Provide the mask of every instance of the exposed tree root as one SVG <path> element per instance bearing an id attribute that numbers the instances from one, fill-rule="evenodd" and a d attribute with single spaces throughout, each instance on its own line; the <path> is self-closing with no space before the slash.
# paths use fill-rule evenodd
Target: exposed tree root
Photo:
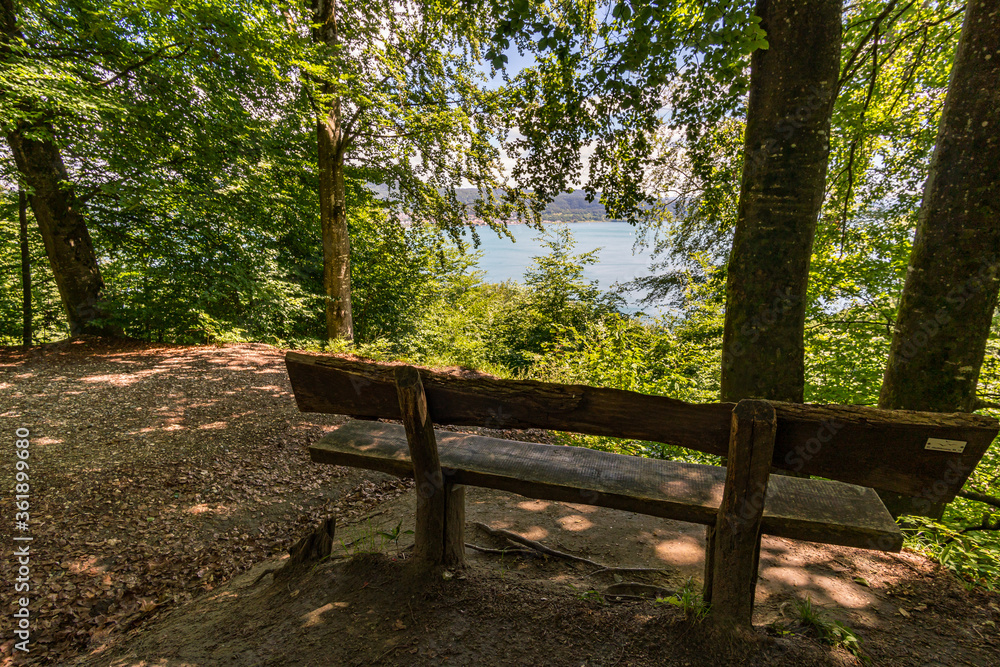
<path id="1" fill-rule="evenodd" d="M 476 521 L 475 525 L 483 530 L 492 536 L 504 538 L 515 543 L 528 547 L 533 550 L 543 554 L 571 561 L 584 563 L 599 568 L 605 568 L 605 566 L 589 559 L 577 556 L 556 550 L 512 532 L 500 529 L 496 529 Z"/>
<path id="2" fill-rule="evenodd" d="M 661 573 L 667 570 L 660 568 L 636 567 L 621 567 L 607 566 L 589 559 L 577 556 L 556 550 L 512 532 L 500 529 L 496 529 L 476 521 L 475 525 L 492 536 L 506 539 L 542 554 L 571 561 L 583 563 L 598 568 L 591 575 L 603 573 Z M 466 546 L 485 553 L 505 554 L 520 553 L 532 553 L 523 549 L 514 550 L 508 549 L 489 549 L 468 544 Z"/>

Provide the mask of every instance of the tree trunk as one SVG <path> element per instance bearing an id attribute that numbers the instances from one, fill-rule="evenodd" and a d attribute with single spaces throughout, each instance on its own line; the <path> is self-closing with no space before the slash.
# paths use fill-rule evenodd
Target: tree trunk
<path id="1" fill-rule="evenodd" d="M 998 272 L 1000 261 L 1000 115 L 1000 3 L 996 0 L 975 0 L 968 3 L 930 167 L 879 400 L 879 407 L 942 412 L 970 412 L 975 409 L 977 383 L 998 295 Z M 894 515 L 917 514 L 940 518 L 946 505 L 879 490 L 884 503 Z"/>
<path id="2" fill-rule="evenodd" d="M 104 286 L 92 243 L 80 205 L 75 196 L 69 176 L 57 147 L 51 138 L 38 138 L 40 136 L 51 137 L 52 129 L 44 124 L 29 124 L 22 121 L 7 136 L 17 168 L 26 184 L 32 191 L 29 200 L 40 231 L 67 317 L 71 335 L 89 334 L 114 335 L 113 331 L 105 324 L 96 322 L 106 316 L 101 305 Z M 28 138 L 29 133 L 36 138 Z"/>
<path id="3" fill-rule="evenodd" d="M 344 156 L 348 143 L 343 132 L 340 100 L 334 98 L 328 112 L 319 109 L 322 115 L 317 122 L 319 189 L 324 262 L 324 288 L 326 303 L 326 326 L 328 339 L 353 340 L 353 324 L 351 302 L 350 263 L 350 242 L 346 216 L 344 172 Z M 315 42 L 333 47 L 339 44 L 336 10 L 336 0 L 313 0 L 313 38 Z M 324 95 L 330 95 L 333 91 L 329 83 L 320 81 Z"/>
<path id="4" fill-rule="evenodd" d="M 326 317 L 327 335 L 329 339 L 353 340 L 353 327 L 351 301 L 350 262 L 350 242 L 346 216 L 345 197 L 344 166 L 339 126 L 339 104 L 335 106 L 328 119 L 318 121 L 319 167 L 321 222 L 324 257 L 324 289 L 326 297 Z"/>
<path id="5" fill-rule="evenodd" d="M 805 5 L 791 0 L 758 0 L 756 10 L 770 46 L 753 54 L 744 151 L 744 165 L 734 242 L 728 268 L 721 393 L 724 402 L 751 397 L 802 403 L 804 383 L 803 334 L 808 271 L 817 219 L 824 196 L 829 146 L 830 123 L 839 70 L 842 1 L 823 0 Z"/>
<path id="6" fill-rule="evenodd" d="M 972 0 L 968 3 L 929 171 L 879 401 L 880 407 L 945 412 L 974 410 L 977 381 L 998 296 L 998 270 L 1000 266 L 1000 32 L 1000 3 L 996 0 Z"/>
<path id="7" fill-rule="evenodd" d="M 84 333 L 104 334 L 111 333 L 105 326 L 94 323 L 104 316 L 101 301 L 104 285 L 86 224 L 58 148 L 54 142 L 52 128 L 43 120 L 21 120 L 17 121 L 6 137 L 21 177 L 22 187 L 27 186 L 31 192 L 29 200 L 44 243 L 72 335 Z M 9 0 L 0 0 L 0 56 L 11 53 L 10 45 L 23 39 L 17 24 L 15 5 Z M 36 115 L 28 102 L 14 100 L 28 119 Z M 10 95 L 0 81 L 0 95 Z"/>
<path id="8" fill-rule="evenodd" d="M 21 256 L 22 302 L 23 323 L 22 338 L 22 343 L 26 348 L 32 344 L 32 307 L 30 257 L 28 238 L 27 209 L 27 196 L 23 188 L 19 188 L 19 237 Z"/>

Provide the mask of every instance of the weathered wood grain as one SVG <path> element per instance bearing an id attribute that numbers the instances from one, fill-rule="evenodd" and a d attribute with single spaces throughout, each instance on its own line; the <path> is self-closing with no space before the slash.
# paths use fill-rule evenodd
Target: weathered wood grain
<path id="1" fill-rule="evenodd" d="M 741 400 L 733 410 L 725 486 L 713 533 L 708 541 L 708 548 L 714 552 L 711 558 L 713 570 L 705 590 L 705 600 L 712 604 L 710 616 L 713 624 L 724 631 L 750 630 L 756 580 L 762 519 L 767 493 L 776 428 L 775 410 L 769 402 L 758 400 Z"/>
<path id="2" fill-rule="evenodd" d="M 832 406 L 773 403 L 778 419 L 773 466 L 943 502 L 952 500 L 1000 429 L 997 420 L 977 415 L 889 411 L 859 406 Z M 541 428 L 667 443 L 722 456 L 727 454 L 732 403 L 692 404 L 670 398 L 604 388 L 476 377 L 421 370 L 431 418 L 437 424 L 489 426 L 495 428 Z M 300 410 L 374 418 L 399 419 L 392 365 L 289 352 L 285 360 Z M 961 454 L 925 450 L 928 437 L 966 441 L 967 445 Z"/>
<path id="3" fill-rule="evenodd" d="M 400 410 L 417 488 L 414 559 L 428 566 L 464 566 L 464 491 L 460 489 L 455 493 L 454 485 L 446 481 L 441 466 L 433 426 L 428 413 L 426 399 L 419 372 L 414 367 L 398 366 L 394 371 Z M 463 503 L 461 507 L 448 509 L 449 502 Z M 449 526 L 449 518 L 458 524 Z M 448 543 L 458 539 L 458 545 Z"/>
<path id="4" fill-rule="evenodd" d="M 451 483 L 446 479 L 444 490 L 446 505 L 443 563 L 448 568 L 461 568 L 465 566 L 465 524 L 466 520 L 465 507 L 465 485 Z"/>
<path id="5" fill-rule="evenodd" d="M 612 454 L 584 448 L 528 443 L 436 430 L 436 438 L 441 464 L 448 482 L 505 490 L 538 499 L 583 503 L 714 526 L 725 483 L 725 468 Z M 770 480 L 761 523 L 762 532 L 776 536 L 887 551 L 900 551 L 903 537 L 872 489 L 832 481 L 776 476 Z M 352 420 L 310 446 L 312 461 L 376 470 L 402 477 L 414 476 L 403 426 Z"/>

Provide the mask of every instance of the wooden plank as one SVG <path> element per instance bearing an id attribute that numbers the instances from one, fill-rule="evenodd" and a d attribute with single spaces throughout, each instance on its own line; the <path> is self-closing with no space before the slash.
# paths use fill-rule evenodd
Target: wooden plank
<path id="1" fill-rule="evenodd" d="M 767 493 L 776 428 L 776 414 L 770 403 L 759 400 L 741 400 L 733 410 L 725 487 L 714 530 L 707 548 L 714 552 L 711 559 L 713 569 L 710 586 L 705 588 L 705 601 L 711 603 L 711 622 L 723 631 L 750 630 L 757 571 L 762 519 Z"/>
<path id="2" fill-rule="evenodd" d="M 887 411 L 859 406 L 826 406 L 773 403 L 778 419 L 773 466 L 943 502 L 952 500 L 1000 429 L 997 420 L 976 415 Z M 449 373 L 421 370 L 432 420 L 439 425 L 474 425 L 498 428 L 540 428 L 661 442 L 723 456 L 727 454 L 730 416 L 734 404 L 692 404 L 670 398 L 604 388 L 525 381 L 501 380 L 473 373 Z M 331 356 L 318 356 L 289 352 L 285 359 L 300 410 L 374 418 L 399 419 L 399 411 L 391 365 L 368 363 Z M 963 453 L 928 451 L 925 447 L 929 437 L 967 442 Z"/>
<path id="3" fill-rule="evenodd" d="M 723 455 L 728 445 L 728 422 L 733 404 L 692 404 L 669 398 L 619 390 L 521 380 L 502 380 L 476 373 L 452 374 L 420 369 L 432 418 L 436 424 L 473 425 L 495 428 L 541 428 L 666 442 Z M 391 365 L 354 361 L 332 356 L 318 356 L 289 352 L 286 356 L 286 364 L 300 411 L 342 414 L 358 417 L 399 418 Z"/>
<path id="4" fill-rule="evenodd" d="M 958 413 L 949 414 L 896 410 L 884 410 L 862 406 L 828 406 L 773 403 L 778 417 L 774 466 L 889 491 L 918 498 L 915 506 L 933 510 L 933 505 L 950 502 L 962 487 L 1000 430 L 1000 423 L 989 417 Z M 966 443 L 961 453 L 927 450 L 928 438 L 951 440 Z"/>
<path id="5" fill-rule="evenodd" d="M 539 499 L 589 504 L 713 526 L 725 483 L 725 468 L 627 456 L 582 448 L 528 443 L 436 430 L 441 465 L 453 483 L 500 489 Z M 770 480 L 762 521 L 762 532 L 776 536 L 887 551 L 900 551 L 903 538 L 873 490 L 833 481 L 774 476 Z M 351 421 L 309 447 L 312 461 L 377 470 L 401 477 L 413 476 L 404 429 L 397 424 Z"/>

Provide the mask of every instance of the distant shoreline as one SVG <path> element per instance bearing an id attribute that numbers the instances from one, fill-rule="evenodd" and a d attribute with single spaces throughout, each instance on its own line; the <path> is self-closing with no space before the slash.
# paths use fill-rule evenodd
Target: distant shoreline
<path id="1" fill-rule="evenodd" d="M 606 219 L 600 220 L 592 219 L 590 220 L 573 220 L 569 221 L 555 220 L 542 220 L 540 224 L 547 225 L 565 224 L 580 225 L 606 223 L 625 224 L 629 224 L 623 220 L 610 220 Z M 477 219 L 469 222 L 462 226 L 483 227 L 488 227 L 489 225 L 481 220 Z M 518 226 L 532 224 L 527 222 L 515 221 L 507 221 L 502 224 L 509 226 Z M 401 225 L 405 228 L 409 228 L 413 224 L 411 220 L 401 220 Z"/>
<path id="2" fill-rule="evenodd" d="M 627 224 L 626 221 L 605 219 L 599 220 L 593 219 L 591 220 L 572 220 L 568 221 L 558 220 L 542 220 L 541 224 L 581 224 L 604 223 L 618 223 Z M 487 226 L 487 223 L 478 220 L 468 223 L 474 226 Z M 528 223 L 517 221 L 508 221 L 503 224 L 510 225 L 523 225 Z"/>

